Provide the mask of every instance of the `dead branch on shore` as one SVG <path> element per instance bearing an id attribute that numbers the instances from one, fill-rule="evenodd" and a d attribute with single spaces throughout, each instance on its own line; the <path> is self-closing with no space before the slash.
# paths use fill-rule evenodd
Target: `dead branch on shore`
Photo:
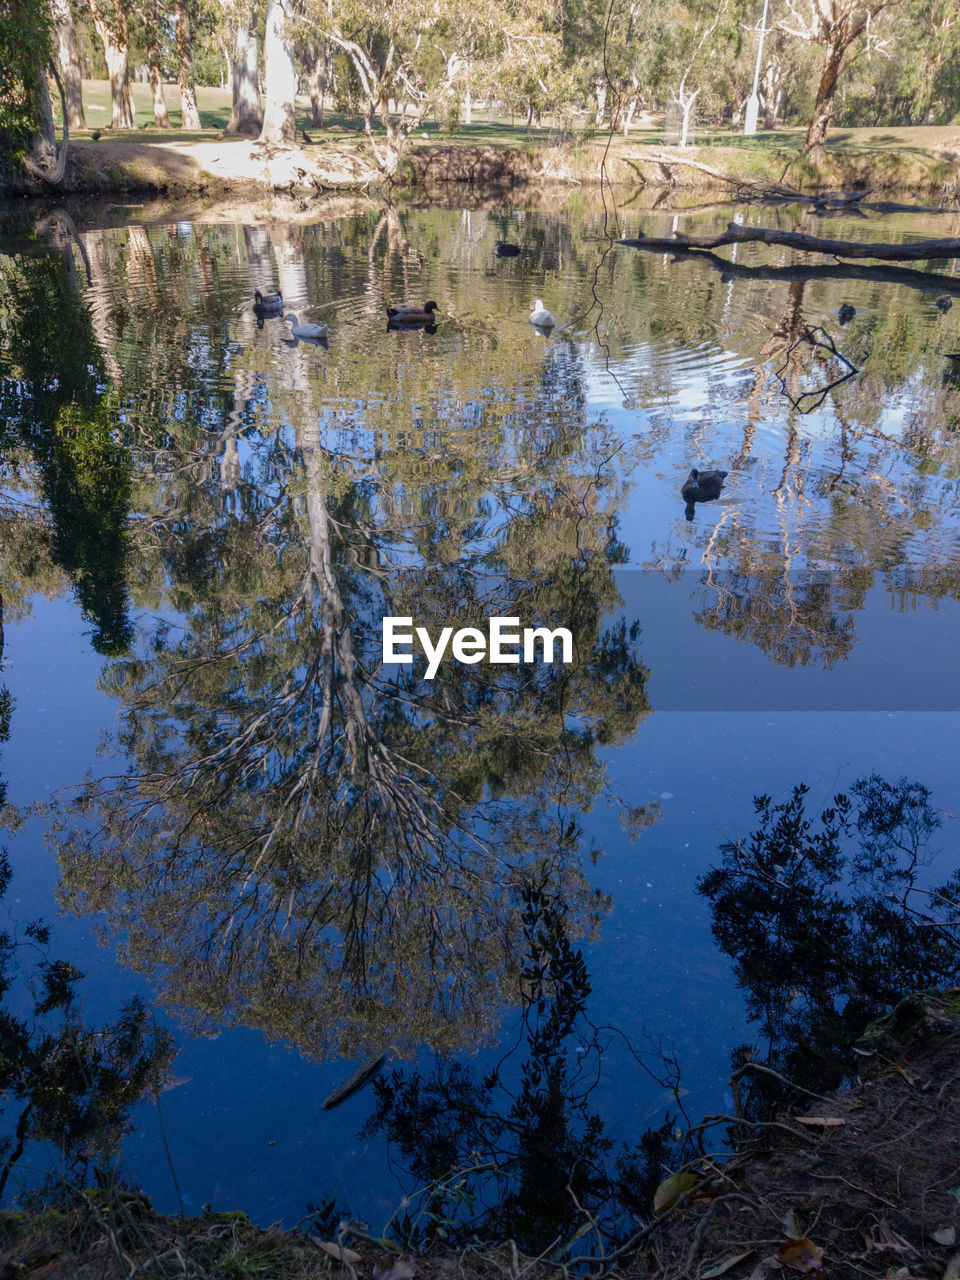
<path id="1" fill-rule="evenodd" d="M 922 261 L 932 259 L 960 258 L 960 238 L 950 238 L 916 241 L 899 245 L 827 239 L 803 233 L 766 228 L 753 228 L 730 223 L 725 232 L 714 236 L 690 236 L 679 234 L 664 238 L 642 237 L 620 240 L 621 244 L 654 251 L 682 253 L 694 250 L 711 250 L 728 244 L 759 243 L 781 246 L 843 258 L 869 258 L 888 261 Z"/>
<path id="2" fill-rule="evenodd" d="M 687 167 L 695 169 L 739 189 L 748 191 L 754 195 L 790 200 L 810 200 L 809 196 L 795 188 L 776 182 L 726 173 L 701 162 L 684 157 L 679 157 L 659 152 L 651 152 L 640 158 L 660 165 L 668 169 L 673 166 Z"/>

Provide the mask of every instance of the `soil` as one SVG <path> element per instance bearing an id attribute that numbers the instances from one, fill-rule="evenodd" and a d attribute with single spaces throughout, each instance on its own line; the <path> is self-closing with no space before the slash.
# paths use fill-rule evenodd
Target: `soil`
<path id="1" fill-rule="evenodd" d="M 628 1268 L 630 1274 L 663 1278 L 726 1275 L 731 1280 L 758 1280 L 767 1273 L 782 1277 L 791 1271 L 820 1270 L 831 1276 L 901 1280 L 923 1277 L 953 1280 L 960 1274 L 960 989 L 937 994 L 920 994 L 904 1000 L 887 1019 L 873 1027 L 857 1048 L 864 1074 L 850 1090 L 801 1108 L 781 1122 L 798 1135 L 781 1128 L 762 1129 L 726 1163 L 701 1162 L 699 1183 L 678 1207 L 643 1239 Z"/>

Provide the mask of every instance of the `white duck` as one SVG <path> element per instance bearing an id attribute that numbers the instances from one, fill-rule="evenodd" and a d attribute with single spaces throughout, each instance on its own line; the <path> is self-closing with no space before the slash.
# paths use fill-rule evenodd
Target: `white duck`
<path id="1" fill-rule="evenodd" d="M 541 299 L 536 297 L 534 307 L 529 316 L 529 322 L 539 328 L 552 328 L 556 326 L 556 321 L 553 315 L 545 308 Z"/>
<path id="2" fill-rule="evenodd" d="M 316 323 L 310 322 L 301 324 L 295 313 L 287 313 L 284 317 L 285 322 L 292 322 L 291 334 L 296 338 L 306 340 L 318 341 L 326 337 L 328 326 L 324 323 Z"/>

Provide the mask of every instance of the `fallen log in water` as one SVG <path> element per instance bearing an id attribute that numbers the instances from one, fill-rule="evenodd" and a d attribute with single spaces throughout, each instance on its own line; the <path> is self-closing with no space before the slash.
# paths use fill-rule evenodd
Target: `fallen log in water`
<path id="1" fill-rule="evenodd" d="M 642 237 L 620 240 L 623 245 L 652 251 L 680 253 L 701 250 L 712 250 L 728 244 L 759 243 L 781 246 L 843 258 L 870 258 L 889 261 L 917 261 L 960 257 L 960 239 L 954 238 L 917 241 L 901 244 L 872 243 L 827 239 L 802 233 L 766 228 L 753 228 L 731 223 L 723 234 L 712 236 L 690 236 L 679 234 L 665 238 Z"/>

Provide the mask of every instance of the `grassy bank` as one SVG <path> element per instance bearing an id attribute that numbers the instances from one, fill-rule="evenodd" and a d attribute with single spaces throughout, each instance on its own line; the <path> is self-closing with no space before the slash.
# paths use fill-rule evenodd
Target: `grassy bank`
<path id="1" fill-rule="evenodd" d="M 747 138 L 727 130 L 701 130 L 695 146 L 682 151 L 664 146 L 662 123 L 647 117 L 626 137 L 601 133 L 582 123 L 577 131 L 562 131 L 551 121 L 529 130 L 511 117 L 484 118 L 469 126 L 426 122 L 410 141 L 401 179 L 417 185 L 463 184 L 505 186 L 596 185 L 602 177 L 624 188 L 675 186 L 701 192 L 718 186 L 718 180 L 695 165 L 746 179 L 788 183 L 807 192 L 850 187 L 915 194 L 930 202 L 955 199 L 960 191 L 960 126 L 834 130 L 821 171 L 797 160 L 804 131 L 786 127 Z M 201 131 L 182 131 L 175 86 L 166 88 L 172 129 L 155 129 L 148 86 L 133 86 L 138 129 L 114 133 L 109 127 L 110 103 L 107 82 L 86 81 L 84 91 L 88 129 L 73 134 L 67 189 L 82 191 L 219 195 L 243 189 L 301 192 L 364 189 L 378 184 L 379 175 L 359 118 L 327 111 L 323 128 L 313 126 L 306 99 L 298 100 L 297 147 L 268 156 L 249 140 L 222 135 L 231 111 L 228 91 L 209 87 L 198 90 Z"/>

